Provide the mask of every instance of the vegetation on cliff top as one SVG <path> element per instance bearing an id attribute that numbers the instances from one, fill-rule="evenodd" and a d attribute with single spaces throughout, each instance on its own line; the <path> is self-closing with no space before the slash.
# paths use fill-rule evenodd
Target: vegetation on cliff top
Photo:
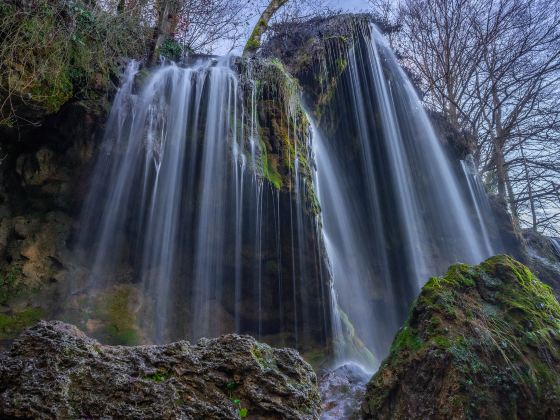
<path id="1" fill-rule="evenodd" d="M 369 384 L 363 411 L 367 418 L 385 418 L 390 414 L 396 418 L 450 417 L 455 418 L 551 418 L 560 416 L 560 305 L 549 287 L 538 280 L 527 267 L 507 256 L 496 256 L 477 266 L 458 264 L 451 267 L 445 276 L 433 278 L 426 284 L 411 311 L 409 318 L 394 340 L 390 355 Z"/>
<path id="2" fill-rule="evenodd" d="M 144 26 L 137 24 L 129 15 L 109 13 L 82 0 L 57 1 L 47 0 L 34 0 L 29 2 L 11 1 L 0 3 L 0 125 L 10 126 L 19 123 L 37 123 L 38 116 L 54 113 L 71 98 L 84 99 L 96 98 L 107 89 L 111 75 L 118 74 L 119 59 L 142 56 L 145 52 L 145 44 L 149 34 Z"/>
<path id="3" fill-rule="evenodd" d="M 245 96 L 247 102 L 246 109 L 252 109 L 253 105 L 251 101 L 255 100 L 256 123 L 259 137 L 261 141 L 259 145 L 259 160 L 257 164 L 262 175 L 273 187 L 279 190 L 292 191 L 296 190 L 295 179 L 296 170 L 303 184 L 298 187 L 305 189 L 304 196 L 307 204 L 306 208 L 313 214 L 318 214 L 320 210 L 318 200 L 315 194 L 312 179 L 311 145 L 309 132 L 310 128 L 308 119 L 300 99 L 301 91 L 299 84 L 286 70 L 279 60 L 274 58 L 257 60 L 250 63 L 244 60 L 246 78 L 252 82 L 246 90 L 254 89 L 254 97 L 249 91 Z"/>

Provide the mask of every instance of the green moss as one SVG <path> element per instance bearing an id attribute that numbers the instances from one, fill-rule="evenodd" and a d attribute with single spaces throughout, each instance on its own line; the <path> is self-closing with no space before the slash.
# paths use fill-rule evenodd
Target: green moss
<path id="1" fill-rule="evenodd" d="M 267 27 L 266 21 L 260 18 L 253 30 L 245 46 L 245 51 L 248 52 L 256 51 L 261 45 L 261 41 L 260 39 L 263 32 L 263 29 Z"/>
<path id="2" fill-rule="evenodd" d="M 156 382 L 163 382 L 169 378 L 170 377 L 169 372 L 168 372 L 164 370 L 158 370 L 157 372 L 144 376 L 144 380 L 145 379 Z"/>
<path id="3" fill-rule="evenodd" d="M 442 348 L 447 349 L 451 347 L 451 343 L 449 339 L 447 337 L 440 335 L 439 336 L 435 336 L 432 340 L 437 346 Z"/>
<path id="4" fill-rule="evenodd" d="M 309 161 L 310 152 L 309 131 L 309 122 L 300 100 L 301 89 L 298 82 L 286 70 L 283 64 L 278 59 L 274 59 L 259 61 L 252 69 L 251 78 L 256 80 L 258 116 L 258 130 L 261 141 L 258 165 L 264 178 L 277 189 L 294 190 L 295 186 L 296 160 L 297 158 L 299 179 L 304 183 L 306 210 L 315 215 L 320 214 L 320 206 L 314 190 L 311 165 Z M 247 109 L 251 109 L 252 104 L 248 104 Z"/>
<path id="5" fill-rule="evenodd" d="M 140 339 L 139 332 L 136 323 L 136 316 L 131 307 L 131 303 L 135 297 L 136 291 L 132 286 L 123 285 L 113 287 L 102 293 L 97 297 L 97 302 L 94 309 L 94 316 L 100 319 L 104 327 L 104 340 L 111 344 L 124 345 L 135 345 L 139 343 Z"/>
<path id="6" fill-rule="evenodd" d="M 21 266 L 13 264 L 3 268 L 0 272 L 0 304 L 5 303 L 11 298 L 15 296 L 20 292 L 21 280 L 23 275 Z"/>
<path id="7" fill-rule="evenodd" d="M 256 344 L 251 350 L 252 356 L 262 369 L 267 370 L 276 368 L 276 365 L 271 353 L 271 348 L 261 344 Z"/>
<path id="8" fill-rule="evenodd" d="M 429 280 L 424 287 L 422 293 L 418 299 L 419 303 L 424 306 L 442 313 L 451 318 L 456 317 L 456 294 L 453 288 L 457 283 L 446 278 L 447 277 L 441 278 L 434 277 Z"/>
<path id="9" fill-rule="evenodd" d="M 363 363 L 366 366 L 373 367 L 378 366 L 378 361 L 372 353 L 367 348 L 362 341 L 356 334 L 354 327 L 346 313 L 339 308 L 338 313 L 341 321 L 342 331 L 342 342 L 334 343 L 341 351 L 345 355 Z"/>
<path id="10" fill-rule="evenodd" d="M 41 308 L 27 308 L 20 311 L 14 311 L 8 314 L 0 314 L 0 339 L 9 339 L 14 338 L 18 335 L 25 329 L 33 325 L 41 319 L 44 315 L 44 310 Z"/>
<path id="11" fill-rule="evenodd" d="M 451 406 L 464 408 L 472 418 L 481 417 L 477 407 L 492 407 L 492 415 L 485 413 L 490 417 L 502 417 L 514 407 L 523 407 L 523 418 L 544 418 L 545 407 L 553 403 L 560 407 L 559 393 L 560 359 L 560 305 L 549 287 L 539 281 L 525 266 L 509 257 L 501 255 L 489 259 L 479 266 L 453 265 L 444 276 L 430 279 L 423 289 L 405 325 L 398 333 L 393 343 L 390 355 L 372 381 L 367 399 L 369 410 L 385 410 L 390 389 L 398 389 L 398 382 L 415 371 L 436 366 L 444 377 L 443 381 L 456 390 Z M 390 377 L 390 385 L 383 381 Z"/>
<path id="12" fill-rule="evenodd" d="M 413 329 L 407 326 L 400 329 L 392 345 L 391 349 L 391 353 L 397 353 L 404 350 L 417 351 L 421 349 L 423 343 L 420 337 L 418 337 Z"/>
<path id="13" fill-rule="evenodd" d="M 258 49 L 260 46 L 261 45 L 259 40 L 253 37 L 251 37 L 248 41 L 246 45 L 246 49 L 249 51 L 253 51 Z"/>
<path id="14" fill-rule="evenodd" d="M 266 146 L 261 139 L 261 151 L 260 158 L 261 160 L 260 165 L 262 169 L 262 173 L 264 178 L 270 182 L 276 189 L 282 189 L 282 177 L 279 172 L 277 166 L 277 162 L 270 159 L 266 150 Z"/>

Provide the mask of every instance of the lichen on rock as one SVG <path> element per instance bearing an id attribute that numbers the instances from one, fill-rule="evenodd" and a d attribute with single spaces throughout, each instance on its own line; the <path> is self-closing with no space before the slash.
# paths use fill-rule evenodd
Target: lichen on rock
<path id="1" fill-rule="evenodd" d="M 365 418 L 558 418 L 560 414 L 560 305 L 549 287 L 538 280 L 527 267 L 507 256 L 496 256 L 477 266 L 462 264 L 452 265 L 445 276 L 432 278 L 425 286 L 411 310 L 409 318 L 394 340 L 390 354 L 368 385 L 362 411 Z"/>
<path id="2" fill-rule="evenodd" d="M 47 322 L 43 321 L 23 333 L 8 352 L 0 354 L 0 417 L 53 418 L 192 418 L 233 419 L 241 417 L 315 419 L 319 416 L 320 400 L 315 374 L 293 349 L 274 349 L 247 336 L 227 335 L 214 339 L 201 339 L 196 345 L 185 341 L 158 346 L 122 347 L 105 346 L 88 337 L 74 326 L 57 321 Z"/>

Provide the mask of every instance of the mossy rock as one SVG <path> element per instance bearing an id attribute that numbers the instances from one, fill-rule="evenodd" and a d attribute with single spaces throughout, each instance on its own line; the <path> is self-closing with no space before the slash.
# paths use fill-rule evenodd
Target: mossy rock
<path id="1" fill-rule="evenodd" d="M 125 345 L 134 345 L 139 344 L 142 340 L 139 327 L 137 323 L 138 313 L 142 302 L 139 290 L 134 285 L 122 284 L 113 286 L 95 293 L 91 299 L 91 303 L 85 298 L 79 303 L 83 308 L 84 312 L 82 321 L 89 332 L 105 344 Z"/>
<path id="2" fill-rule="evenodd" d="M 22 331 L 38 322 L 44 315 L 44 311 L 42 308 L 34 307 L 29 307 L 24 309 L 12 311 L 5 313 L 0 313 L 0 340 L 9 340 L 18 336 Z"/>
<path id="3" fill-rule="evenodd" d="M 342 354 L 339 355 L 347 359 L 357 361 L 365 367 L 369 369 L 373 369 L 379 365 L 379 362 L 371 352 L 365 345 L 356 333 L 355 328 L 346 313 L 339 308 L 338 312 L 340 317 L 342 332 L 341 330 L 342 336 L 338 338 L 343 342 L 334 344 Z"/>
<path id="4" fill-rule="evenodd" d="M 408 319 L 395 338 L 389 355 L 369 384 L 362 410 L 364 417 L 369 418 L 560 418 L 560 305 L 549 287 L 537 279 L 527 267 L 507 256 L 492 257 L 478 266 L 459 264 L 451 266 L 446 275 L 430 279 L 414 304 Z"/>
<path id="5" fill-rule="evenodd" d="M 251 121 L 252 113 L 245 117 L 246 124 L 255 124 L 254 130 L 259 139 L 254 165 L 263 180 L 267 182 L 274 188 L 283 192 L 294 192 L 299 187 L 303 193 L 302 199 L 305 203 L 305 210 L 314 215 L 320 214 L 320 207 L 314 190 L 310 130 L 310 124 L 300 98 L 301 88 L 297 80 L 290 75 L 278 59 L 273 58 L 248 61 L 241 59 L 238 63 L 246 98 L 245 110 L 256 110 L 255 121 Z M 300 184 L 296 186 L 296 174 Z"/>
<path id="6" fill-rule="evenodd" d="M 10 264 L 0 268 L 0 304 L 5 304 L 12 298 L 18 295 L 22 290 L 23 281 L 22 280 L 23 274 L 21 265 L 14 264 Z"/>

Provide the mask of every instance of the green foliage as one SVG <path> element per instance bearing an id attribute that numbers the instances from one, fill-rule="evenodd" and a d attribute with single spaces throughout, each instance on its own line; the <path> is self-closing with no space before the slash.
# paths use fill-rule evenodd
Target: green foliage
<path id="1" fill-rule="evenodd" d="M 169 376 L 169 374 L 165 371 L 160 370 L 152 374 L 147 375 L 146 374 L 145 379 L 150 380 L 156 382 L 164 382 Z"/>
<path id="2" fill-rule="evenodd" d="M 181 45 L 174 39 L 169 38 L 164 41 L 159 50 L 159 54 L 165 58 L 169 60 L 179 60 L 183 53 L 183 49 Z"/>
<path id="3" fill-rule="evenodd" d="M 247 417 L 248 413 L 248 409 L 244 407 L 241 407 L 241 399 L 237 398 L 238 397 L 233 396 L 233 391 L 237 388 L 237 384 L 235 381 L 231 381 L 226 384 L 226 388 L 228 391 L 229 397 L 232 403 L 236 406 L 239 418 Z M 257 353 L 260 357 L 260 350 L 252 349 L 252 353 L 255 358 Z"/>
<path id="4" fill-rule="evenodd" d="M 86 99 L 94 97 L 106 88 L 111 73 L 116 72 L 119 58 L 142 56 L 145 50 L 145 43 L 149 36 L 149 30 L 130 15 L 109 13 L 80 0 L 35 0 L 31 6 L 7 4 L 3 2 L 0 8 L 0 116 L 0 125 L 12 125 L 32 109 L 45 113 L 54 113 L 71 98 Z"/>

